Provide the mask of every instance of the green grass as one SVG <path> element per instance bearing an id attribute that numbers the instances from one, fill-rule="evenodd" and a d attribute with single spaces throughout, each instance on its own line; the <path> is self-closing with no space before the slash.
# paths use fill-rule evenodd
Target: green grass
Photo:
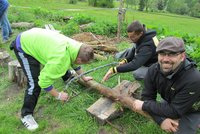
<path id="1" fill-rule="evenodd" d="M 102 96 L 94 90 L 88 90 L 84 87 L 73 82 L 67 90 L 68 93 L 71 93 L 73 89 L 81 94 L 67 103 L 63 103 L 56 100 L 44 91 L 41 92 L 40 98 L 36 107 L 34 116 L 40 127 L 33 133 L 40 134 L 46 133 L 51 134 L 91 134 L 98 133 L 100 129 L 103 129 L 109 133 L 116 134 L 121 133 L 108 124 L 100 126 L 94 118 L 86 113 L 86 109 Z M 67 4 L 66 0 L 9 0 L 10 4 L 12 5 L 9 10 L 9 19 L 13 22 L 24 21 L 33 22 L 38 26 L 42 26 L 49 23 L 53 24 L 55 28 L 61 30 L 65 26 L 64 22 L 55 21 L 33 15 L 35 14 L 33 9 L 38 8 L 45 9 L 45 11 L 51 11 L 55 13 L 62 13 L 59 15 L 70 16 L 78 13 L 85 14 L 94 18 L 96 22 L 100 22 L 104 21 L 109 22 L 117 22 L 117 11 L 108 9 L 102 10 L 88 6 L 87 3 L 80 2 L 76 5 Z M 1 76 L 0 83 L 0 126 L 0 133 L 7 134 L 15 133 L 18 134 L 27 134 L 32 133 L 26 130 L 20 121 L 20 111 L 23 101 L 24 89 L 17 90 L 17 86 L 13 88 L 13 83 L 9 82 L 7 77 L 8 69 L 7 67 L 0 67 L 0 72 Z M 149 26 L 162 27 L 166 27 L 169 31 L 174 32 L 173 31 L 194 34 L 200 34 L 200 19 L 170 14 L 156 13 L 145 13 L 132 10 L 128 10 L 126 18 L 128 24 L 136 18 Z M 112 122 L 115 126 L 122 127 L 125 133 L 130 134 L 164 134 L 164 132 L 152 121 L 143 117 L 139 114 L 135 113 L 128 109 L 125 109 L 124 113 L 121 117 L 114 120 Z M 118 83 L 118 79 L 134 81 L 131 73 L 125 73 L 116 75 L 103 84 L 111 88 L 115 87 Z M 82 66 L 85 71 L 114 61 L 111 56 L 107 61 L 95 61 L 89 65 Z M 92 76 L 99 83 L 109 67 L 107 67 L 88 74 Z M 60 79 L 55 82 L 55 86 L 60 92 L 65 88 L 65 84 Z M 15 57 L 13 52 L 9 50 L 9 43 L 0 46 L 0 47 L 7 50 L 14 59 Z M 123 42 L 117 46 L 119 50 L 122 50 L 129 46 L 127 43 Z M 16 35 L 26 29 L 14 29 L 15 34 L 12 37 L 12 41 Z M 85 9 L 80 11 L 68 11 L 64 9 Z M 25 8 L 30 7 L 32 8 Z"/>

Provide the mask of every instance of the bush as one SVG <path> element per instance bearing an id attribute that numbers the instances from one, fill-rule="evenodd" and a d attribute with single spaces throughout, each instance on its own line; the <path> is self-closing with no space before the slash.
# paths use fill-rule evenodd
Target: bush
<path id="1" fill-rule="evenodd" d="M 79 25 L 76 23 L 72 21 L 71 22 L 64 26 L 62 30 L 63 34 L 70 36 L 72 35 L 80 32 Z"/>
<path id="2" fill-rule="evenodd" d="M 33 10 L 33 11 L 37 19 L 47 19 L 51 21 L 62 21 L 63 19 L 64 14 L 63 11 L 55 11 L 55 12 L 40 8 L 36 8 L 34 9 Z"/>
<path id="3" fill-rule="evenodd" d="M 112 36 L 116 36 L 118 27 L 118 24 L 116 23 L 100 22 L 96 23 L 90 27 L 84 30 L 84 31 L 89 32 L 96 33 L 94 34 L 104 35 L 112 37 Z M 122 27 L 122 34 L 120 35 L 125 36 L 127 35 L 126 32 L 127 24 L 124 23 Z"/>
<path id="4" fill-rule="evenodd" d="M 113 0 L 88 0 L 89 5 L 96 7 L 110 8 L 113 8 L 114 7 Z"/>
<path id="5" fill-rule="evenodd" d="M 82 14 L 76 14 L 73 18 L 73 19 L 69 21 L 73 21 L 80 25 L 85 24 L 87 24 L 91 22 L 94 22 L 94 20 L 90 17 L 86 15 Z"/>

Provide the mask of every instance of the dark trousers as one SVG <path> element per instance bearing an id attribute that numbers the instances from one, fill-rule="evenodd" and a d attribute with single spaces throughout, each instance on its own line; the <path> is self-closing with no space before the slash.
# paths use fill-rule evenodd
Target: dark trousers
<path id="1" fill-rule="evenodd" d="M 40 95 L 41 89 L 39 85 L 38 84 L 38 77 L 40 73 L 40 63 L 33 57 L 17 50 L 16 51 L 15 45 L 15 41 L 13 41 L 10 48 L 13 49 L 14 49 L 15 54 L 22 68 L 24 73 L 27 78 L 27 88 L 25 91 L 24 102 L 21 111 L 21 116 L 23 117 L 29 114 L 33 114 L 33 112 L 37 103 L 39 95 Z"/>

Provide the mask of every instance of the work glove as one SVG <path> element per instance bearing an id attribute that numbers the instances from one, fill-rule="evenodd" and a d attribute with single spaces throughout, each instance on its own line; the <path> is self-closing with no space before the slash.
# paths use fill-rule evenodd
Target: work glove
<path id="1" fill-rule="evenodd" d="M 122 65 L 128 62 L 127 59 L 122 59 L 119 61 L 119 65 Z"/>
<path id="2" fill-rule="evenodd" d="M 102 82 L 103 82 L 109 79 L 112 74 L 117 73 L 117 71 L 116 67 L 111 67 L 108 71 L 103 78 Z"/>
<path id="3" fill-rule="evenodd" d="M 55 98 L 58 100 L 64 101 L 68 101 L 70 97 L 69 97 L 68 93 L 66 93 L 62 91 L 63 92 L 59 92 L 58 96 Z"/>

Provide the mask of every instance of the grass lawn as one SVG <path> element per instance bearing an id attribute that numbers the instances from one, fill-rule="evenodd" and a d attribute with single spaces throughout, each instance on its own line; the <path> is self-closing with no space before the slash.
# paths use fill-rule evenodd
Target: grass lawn
<path id="1" fill-rule="evenodd" d="M 67 90 L 70 94 L 72 90 L 82 93 L 66 104 L 56 100 L 44 91 L 42 91 L 34 115 L 36 120 L 39 124 L 39 128 L 33 133 L 40 134 L 47 134 L 95 134 L 104 131 L 108 134 L 120 134 L 120 132 L 109 124 L 102 126 L 97 123 L 95 119 L 86 113 L 86 109 L 102 96 L 95 91 L 89 91 L 84 87 L 81 86 L 74 82 Z M 88 15 L 95 19 L 96 22 L 106 21 L 109 22 L 117 22 L 117 10 L 111 9 L 104 9 L 106 10 L 90 7 L 85 2 L 80 2 L 76 5 L 67 4 L 66 0 L 9 0 L 10 4 L 12 5 L 9 10 L 9 18 L 12 22 L 20 20 L 29 22 L 40 23 L 40 25 L 51 23 L 62 30 L 61 23 L 51 20 L 36 17 L 32 8 L 39 8 L 56 12 L 64 12 L 63 15 L 68 16 L 79 13 Z M 32 133 L 25 129 L 20 120 L 20 111 L 23 101 L 24 89 L 18 88 L 15 84 L 8 81 L 8 68 L 6 67 L 0 66 L 0 102 L 0 133 L 5 134 L 27 134 Z M 153 26 L 157 27 L 162 26 L 166 27 L 170 31 L 175 32 L 173 31 L 195 34 L 200 34 L 200 19 L 170 14 L 156 13 L 145 13 L 132 10 L 127 10 L 126 20 L 129 24 L 132 20 L 137 19 L 149 26 Z M 138 114 L 133 112 L 130 110 L 125 108 L 122 116 L 112 121 L 112 124 L 123 129 L 124 134 L 166 134 L 152 121 L 145 118 Z M 119 74 L 110 79 L 105 85 L 112 88 L 116 86 L 120 75 L 121 80 L 127 80 L 134 81 L 131 73 L 125 73 L 123 74 Z M 98 70 L 89 74 L 98 82 L 100 82 L 109 67 L 108 67 Z M 84 70 L 88 70 L 101 65 L 113 62 L 113 58 L 111 57 L 106 61 L 96 61 L 88 65 L 83 66 Z M 65 88 L 65 84 L 60 79 L 55 82 L 55 88 L 61 91 Z M 14 59 L 13 51 L 12 53 L 9 49 L 9 43 L 0 46 L 1 49 L 6 49 Z M 15 35 L 26 29 L 14 29 L 14 35 L 11 39 L 15 39 Z M 83 10 L 72 11 L 64 10 L 67 9 L 81 9 Z M 123 48 L 121 45 L 119 48 Z"/>

